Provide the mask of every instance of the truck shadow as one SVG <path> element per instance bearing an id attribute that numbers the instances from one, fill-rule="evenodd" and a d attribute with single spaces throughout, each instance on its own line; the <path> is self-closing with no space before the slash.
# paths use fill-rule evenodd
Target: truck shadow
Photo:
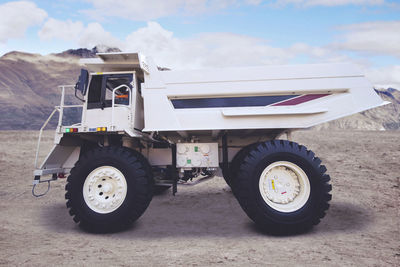
<path id="1" fill-rule="evenodd" d="M 167 193 L 154 197 L 149 207 L 141 218 L 131 227 L 123 232 L 108 234 L 118 238 L 137 239 L 154 239 L 166 237 L 200 237 L 204 236 L 215 237 L 247 237 L 264 235 L 273 236 L 260 231 L 242 210 L 231 192 L 226 190 L 216 191 L 184 192 L 174 197 Z M 327 214 L 320 224 L 302 235 L 308 235 L 352 231 L 360 231 L 373 221 L 371 212 L 354 204 L 341 201 L 333 201 Z M 42 213 L 39 219 L 42 226 L 51 232 L 85 234 L 72 220 L 64 204 L 60 203 L 42 207 Z"/>

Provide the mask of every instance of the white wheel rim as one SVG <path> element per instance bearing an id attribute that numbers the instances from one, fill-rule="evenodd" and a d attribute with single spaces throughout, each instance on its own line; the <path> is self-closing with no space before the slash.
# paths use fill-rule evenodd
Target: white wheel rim
<path id="1" fill-rule="evenodd" d="M 98 213 L 103 213 L 101 214 L 109 213 L 114 211 L 120 207 L 124 201 L 127 193 L 127 183 L 125 177 L 119 170 L 114 167 L 110 166 L 103 166 L 95 169 L 88 175 L 83 186 L 83 194 L 85 202 L 89 208 Z"/>
<path id="2" fill-rule="evenodd" d="M 302 169 L 296 164 L 286 161 L 279 161 L 271 164 L 265 168 L 260 177 L 259 182 L 259 188 L 262 198 L 269 206 L 278 211 L 283 212 L 292 212 L 298 210 L 305 205 L 310 195 L 310 185 L 308 177 Z"/>

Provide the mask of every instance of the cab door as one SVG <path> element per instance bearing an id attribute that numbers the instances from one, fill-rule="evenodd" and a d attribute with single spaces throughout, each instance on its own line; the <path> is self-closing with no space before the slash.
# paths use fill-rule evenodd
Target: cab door
<path id="1" fill-rule="evenodd" d="M 137 92 L 135 72 L 128 73 L 101 73 L 91 74 L 91 79 L 87 95 L 86 108 L 86 112 L 84 112 L 82 120 L 88 131 L 95 131 L 99 127 L 106 127 L 108 132 L 109 131 L 133 130 L 133 114 L 132 114 L 134 99 L 136 99 Z"/>

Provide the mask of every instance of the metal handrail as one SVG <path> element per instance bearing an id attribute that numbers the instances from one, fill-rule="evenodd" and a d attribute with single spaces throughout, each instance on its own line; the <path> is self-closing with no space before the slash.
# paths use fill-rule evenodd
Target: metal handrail
<path id="1" fill-rule="evenodd" d="M 35 161 L 35 169 L 39 168 L 38 167 L 37 164 L 39 152 L 41 139 L 44 128 L 46 127 L 48 123 L 51 119 L 57 110 L 58 111 L 60 110 L 56 107 L 52 112 L 41 128 L 39 132 L 38 142 L 37 145 Z"/>
<path id="2" fill-rule="evenodd" d="M 114 130 L 114 108 L 116 105 L 119 106 L 126 106 L 126 105 L 119 104 L 115 104 L 115 92 L 121 88 L 126 87 L 128 89 L 129 93 L 128 99 L 129 103 L 127 106 L 129 107 L 131 106 L 131 97 L 132 93 L 131 92 L 131 88 L 128 86 L 124 84 L 121 85 L 113 89 L 112 94 L 112 100 L 111 123 L 111 127 L 110 125 L 111 130 Z"/>
<path id="3" fill-rule="evenodd" d="M 41 140 L 42 134 L 44 129 L 47 125 L 56 112 L 57 110 L 59 113 L 59 118 L 58 122 L 57 129 L 61 130 L 63 113 L 64 108 L 82 107 L 83 109 L 83 105 L 64 105 L 65 95 L 65 88 L 73 88 L 76 86 L 72 85 L 62 85 L 57 87 L 62 89 L 62 91 L 60 104 L 59 106 L 55 106 L 55 108 L 47 119 L 42 126 L 39 132 L 39 134 L 36 152 L 35 163 L 35 169 L 39 168 L 37 166 Z"/>
<path id="4" fill-rule="evenodd" d="M 63 108 L 68 108 L 79 107 L 83 107 L 83 105 L 63 105 Z M 56 106 L 54 107 L 61 108 L 61 106 L 60 106 Z"/>
<path id="5" fill-rule="evenodd" d="M 83 107 L 83 105 L 66 105 L 64 104 L 65 98 L 65 88 L 75 88 L 75 86 L 73 85 L 60 85 L 59 88 L 61 88 L 62 92 L 61 97 L 60 106 L 56 106 L 60 108 L 59 113 L 60 111 L 59 119 L 57 127 L 59 131 L 61 131 L 63 115 L 64 108 L 81 107 Z"/>

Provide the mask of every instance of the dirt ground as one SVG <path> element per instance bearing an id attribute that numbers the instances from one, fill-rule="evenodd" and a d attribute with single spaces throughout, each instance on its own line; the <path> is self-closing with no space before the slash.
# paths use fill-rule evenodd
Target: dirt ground
<path id="1" fill-rule="evenodd" d="M 302 235 L 281 237 L 265 235 L 259 232 L 241 209 L 236 200 L 222 178 L 218 177 L 195 186 L 179 186 L 177 196 L 173 197 L 170 192 L 154 197 L 148 209 L 130 230 L 115 234 L 99 235 L 85 233 L 73 222 L 65 206 L 64 193 L 65 179 L 54 182 L 48 195 L 35 199 L 31 194 L 31 184 L 37 132 L 24 132 L 2 131 L 0 135 L 0 212 L 0 265 L 32 265 L 37 266 L 66 265 L 92 266 L 97 265 L 120 266 L 207 266 L 211 265 L 226 266 L 268 265 L 281 266 L 400 266 L 400 132 L 328 132 L 306 131 L 294 133 L 293 139 L 313 150 L 324 162 L 332 179 L 333 190 L 330 210 L 321 223 L 311 231 Z M 46 134 L 41 157 L 45 155 L 52 145 L 52 132 Z"/>

